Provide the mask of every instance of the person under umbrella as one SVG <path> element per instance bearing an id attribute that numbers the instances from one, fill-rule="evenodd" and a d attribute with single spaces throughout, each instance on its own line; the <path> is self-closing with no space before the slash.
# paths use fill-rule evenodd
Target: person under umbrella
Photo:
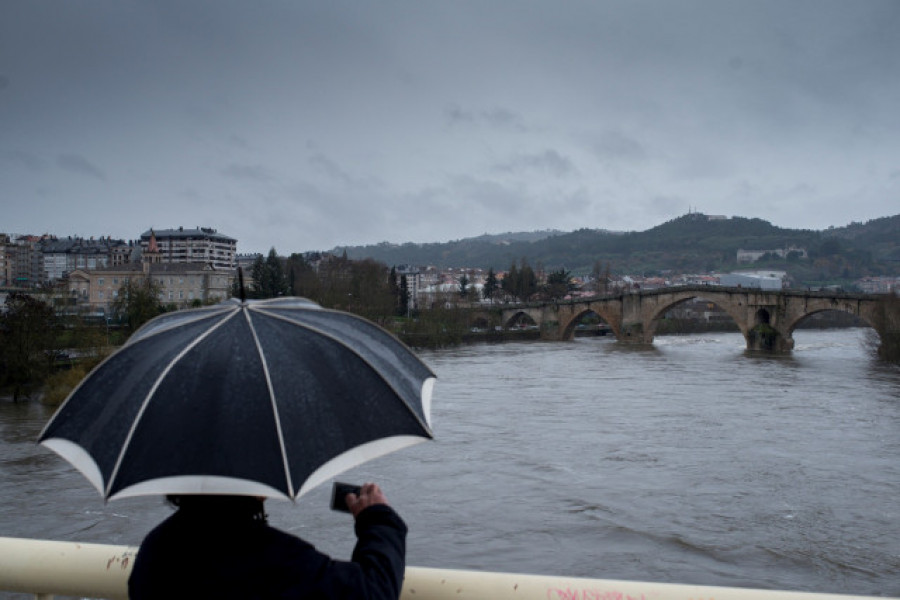
<path id="1" fill-rule="evenodd" d="M 368 483 L 363 485 L 359 494 L 348 494 L 347 504 L 355 519 L 357 542 L 350 561 L 333 560 L 305 541 L 267 525 L 262 498 L 243 496 L 188 495 L 170 497 L 179 510 L 149 533 L 140 547 L 128 584 L 129 596 L 132 600 L 173 598 L 264 599 L 336 598 L 399 599 L 405 566 L 405 541 L 407 530 L 402 518 L 390 507 L 378 484 Z"/>
<path id="2" fill-rule="evenodd" d="M 232 299 L 215 306 L 166 314 L 149 321 L 79 384 L 43 430 L 38 440 L 77 467 L 107 500 L 140 495 L 165 495 L 180 508 L 148 535 L 140 548 L 129 587 L 132 598 L 212 597 L 221 598 L 398 598 L 404 569 L 406 527 L 377 485 L 369 483 L 347 497 L 358 539 L 351 561 L 334 561 L 300 539 L 267 526 L 262 498 L 293 500 L 345 470 L 388 453 L 434 437 L 430 427 L 431 394 L 435 376 L 401 341 L 375 324 L 352 314 L 325 309 L 301 297 L 264 300 Z"/>

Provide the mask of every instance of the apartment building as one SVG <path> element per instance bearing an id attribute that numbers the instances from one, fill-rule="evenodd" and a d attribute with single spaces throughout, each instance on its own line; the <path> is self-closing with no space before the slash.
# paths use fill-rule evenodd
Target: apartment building
<path id="1" fill-rule="evenodd" d="M 231 270 L 236 269 L 236 240 L 219 233 L 214 229 L 202 227 L 191 229 L 180 227 L 176 229 L 149 230 L 142 234 L 140 240 L 141 249 L 145 252 L 149 249 L 152 237 L 155 240 L 161 254 L 163 263 L 209 263 L 213 268 L 223 270 L 227 269 Z"/>
<path id="2" fill-rule="evenodd" d="M 77 269 L 94 269 L 122 265 L 131 261 L 135 256 L 136 246 L 119 239 L 114 240 L 109 237 L 96 240 L 92 238 L 88 239 L 68 237 L 59 239 L 54 237 L 42 240 L 41 251 L 43 259 L 42 274 L 43 282 L 51 282 L 61 279 Z"/>
<path id="3" fill-rule="evenodd" d="M 33 288 L 42 283 L 42 256 L 39 245 L 42 237 L 29 235 L 25 236 L 3 234 L 0 238 L 0 286 L 6 287 Z"/>
<path id="4" fill-rule="evenodd" d="M 0 234 L 0 287 L 6 287 L 10 285 L 8 281 L 11 273 L 9 269 L 8 246 L 11 245 L 11 240 L 9 235 L 5 234 Z"/>

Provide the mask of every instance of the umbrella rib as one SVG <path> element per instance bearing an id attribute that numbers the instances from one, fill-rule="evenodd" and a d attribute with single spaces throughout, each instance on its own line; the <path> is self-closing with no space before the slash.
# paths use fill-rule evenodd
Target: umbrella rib
<path id="1" fill-rule="evenodd" d="M 278 406 L 276 402 L 275 395 L 268 364 L 256 331 L 249 314 L 249 310 L 242 310 L 246 319 L 255 343 L 262 364 L 268 390 L 280 448 L 285 474 L 286 481 L 290 498 L 294 498 L 294 487 L 290 471 L 285 442 Z"/>
<path id="2" fill-rule="evenodd" d="M 172 368 L 190 351 L 213 332 L 234 317 L 238 313 L 235 311 L 198 336 L 174 357 L 160 374 L 145 397 L 137 414 L 131 426 L 117 458 L 114 468 L 107 484 L 104 496 L 108 497 L 120 469 L 122 462 L 131 442 L 135 432 L 154 394 Z"/>
<path id="3" fill-rule="evenodd" d="M 291 324 L 295 326 L 309 330 L 338 343 L 349 350 L 354 354 L 362 361 L 371 368 L 374 373 L 392 390 L 397 397 L 403 399 L 403 397 L 396 388 L 384 375 L 381 370 L 377 368 L 368 360 L 343 340 L 317 327 L 305 323 L 301 323 L 269 311 L 262 306 L 257 306 L 252 308 L 262 314 Z M 415 410 L 411 409 L 405 400 L 403 404 L 416 421 L 427 431 L 431 430 L 430 426 L 421 419 Z M 327 313 L 329 309 L 321 309 Z"/>

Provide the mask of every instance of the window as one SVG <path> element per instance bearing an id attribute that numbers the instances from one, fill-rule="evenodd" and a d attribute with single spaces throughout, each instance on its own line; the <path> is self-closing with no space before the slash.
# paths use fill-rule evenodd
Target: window
<path id="1" fill-rule="evenodd" d="M 105 279 L 103 278 L 99 278 L 98 280 L 98 284 L 101 288 L 104 285 L 105 281 Z"/>

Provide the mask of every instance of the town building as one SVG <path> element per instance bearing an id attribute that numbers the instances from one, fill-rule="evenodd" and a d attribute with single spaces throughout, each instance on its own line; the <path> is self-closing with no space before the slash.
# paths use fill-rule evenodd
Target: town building
<path id="1" fill-rule="evenodd" d="M 779 290 L 785 287 L 786 272 L 782 271 L 743 271 L 719 275 L 719 281 L 720 285 L 728 287 L 735 287 L 754 288 L 766 290 Z"/>
<path id="2" fill-rule="evenodd" d="M 879 294 L 885 294 L 900 291 L 900 278 L 896 277 L 865 277 L 855 282 L 856 286 L 862 291 L 866 293 Z"/>
<path id="3" fill-rule="evenodd" d="M 416 309 L 420 307 L 419 298 L 422 294 L 425 287 L 425 271 L 421 268 L 406 264 L 395 266 L 395 274 L 398 286 L 402 277 L 406 276 L 407 290 L 410 302 L 410 308 Z"/>
<path id="4" fill-rule="evenodd" d="M 140 254 L 140 261 L 92 269 L 77 269 L 68 275 L 67 284 L 70 304 L 81 311 L 91 314 L 102 314 L 108 317 L 113 314 L 113 305 L 117 301 L 120 289 L 128 283 L 152 282 L 159 287 L 159 303 L 184 308 L 196 305 L 213 303 L 225 300 L 230 296 L 235 272 L 233 269 L 217 269 L 209 262 L 166 262 L 164 253 L 157 242 L 155 235 L 151 230 L 145 249 Z"/>
<path id="5" fill-rule="evenodd" d="M 9 253 L 8 248 L 11 244 L 11 239 L 9 235 L 5 234 L 0 234 L 0 287 L 6 287 L 10 286 L 9 279 L 11 275 L 11 271 L 9 267 Z"/>
<path id="6" fill-rule="evenodd" d="M 233 274 L 227 271 L 218 271 L 203 263 L 162 263 L 148 264 L 132 263 L 127 265 L 89 270 L 76 270 L 68 276 L 68 292 L 74 306 L 90 314 L 112 315 L 112 306 L 118 298 L 120 288 L 129 282 L 138 283 L 150 280 L 160 286 L 159 300 L 161 304 L 172 304 L 179 308 L 186 308 L 194 305 L 213 303 L 230 297 Z"/>
<path id="7" fill-rule="evenodd" d="M 40 236 L 26 235 L 3 235 L 0 239 L 0 287 L 33 288 L 39 286 L 42 282 L 43 263 L 39 245 L 42 239 Z"/>
<path id="8" fill-rule="evenodd" d="M 199 227 L 191 230 L 180 227 L 176 229 L 148 230 L 141 235 L 140 244 L 142 251 L 147 251 L 152 236 L 155 238 L 162 256 L 162 263 L 208 263 L 215 269 L 235 270 L 237 266 L 236 259 L 236 239 L 220 234 L 213 228 Z"/>
<path id="9" fill-rule="evenodd" d="M 129 244 L 120 239 L 114 240 L 110 237 L 97 239 L 91 238 L 87 240 L 76 237 L 61 238 L 50 237 L 43 240 L 40 245 L 42 257 L 42 278 L 44 283 L 50 283 L 61 279 L 76 269 L 94 269 L 112 266 L 119 266 L 132 261 L 138 248 L 133 243 Z"/>

